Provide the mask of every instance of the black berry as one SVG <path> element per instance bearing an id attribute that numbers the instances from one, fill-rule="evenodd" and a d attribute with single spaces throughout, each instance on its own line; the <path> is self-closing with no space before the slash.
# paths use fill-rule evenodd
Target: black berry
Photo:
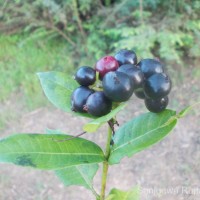
<path id="1" fill-rule="evenodd" d="M 94 69 L 90 67 L 86 66 L 82 66 L 84 67 L 80 67 L 77 71 L 75 75 L 75 79 L 80 85 L 84 86 L 88 86 L 94 84 L 96 80 L 96 73 Z"/>
<path id="2" fill-rule="evenodd" d="M 152 99 L 156 99 L 161 98 L 168 95 L 171 89 L 171 82 L 170 77 L 163 73 L 158 73 L 153 75 L 146 80 L 145 79 L 144 86 L 144 92 L 146 96 Z"/>
<path id="3" fill-rule="evenodd" d="M 140 61 L 137 66 L 140 68 L 143 73 L 145 78 L 147 78 L 151 76 L 156 73 L 160 73 L 164 72 L 164 69 L 162 65 L 158 60 L 152 59 L 144 59 Z"/>
<path id="4" fill-rule="evenodd" d="M 168 105 L 168 101 L 169 101 L 167 96 L 165 97 L 163 97 L 159 99 L 154 99 L 156 100 L 147 98 L 145 100 L 145 105 L 148 110 L 152 112 L 158 113 L 161 112 L 166 109 L 167 105 Z"/>
<path id="5" fill-rule="evenodd" d="M 118 71 L 126 74 L 133 80 L 134 84 L 134 90 L 138 88 L 141 88 L 143 84 L 144 78 L 143 74 L 139 68 L 131 64 L 123 64 L 125 65 L 121 65 L 117 70 Z"/>
<path id="6" fill-rule="evenodd" d="M 135 52 L 131 50 L 130 50 L 123 49 L 119 51 L 114 55 L 116 56 L 114 56 L 117 61 L 118 61 L 119 65 L 128 64 L 137 64 L 137 57 Z"/>
<path id="7" fill-rule="evenodd" d="M 110 72 L 111 71 L 116 71 L 119 66 L 119 65 L 116 59 L 112 56 L 105 56 L 103 57 L 99 60 L 97 62 L 95 66 L 96 71 L 99 72 L 100 78 L 102 79 L 106 73 Z"/>
<path id="8" fill-rule="evenodd" d="M 121 72 L 115 71 L 117 72 L 110 72 L 105 75 L 103 79 L 102 86 L 103 84 L 103 90 L 106 96 L 111 100 L 117 102 L 121 102 L 126 101 L 130 98 L 133 93 L 134 87 L 133 81 L 130 78 L 130 77 L 125 74 Z"/>
<path id="9" fill-rule="evenodd" d="M 106 97 L 102 91 L 99 91 L 94 93 L 89 96 L 84 107 L 85 110 L 90 114 L 94 116 L 95 116 L 99 117 L 107 114 L 111 111 L 112 107 L 112 102 Z"/>
<path id="10" fill-rule="evenodd" d="M 145 99 L 146 98 L 143 88 L 139 88 L 134 91 L 134 92 L 137 97 L 141 99 Z"/>
<path id="11" fill-rule="evenodd" d="M 72 95 L 71 96 L 71 103 L 72 107 L 71 109 L 76 112 L 86 112 L 83 108 L 86 103 L 86 102 L 88 98 L 94 91 L 90 89 L 89 88 L 84 86 L 81 86 L 79 87 L 73 91 Z"/>

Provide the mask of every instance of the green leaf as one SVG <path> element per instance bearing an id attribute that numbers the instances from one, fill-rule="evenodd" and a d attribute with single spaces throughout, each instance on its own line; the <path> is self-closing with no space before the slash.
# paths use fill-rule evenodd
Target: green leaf
<path id="1" fill-rule="evenodd" d="M 59 170 L 55 170 L 55 173 L 58 178 L 63 182 L 65 186 L 76 185 L 83 186 L 88 189 L 93 190 L 92 183 L 92 181 L 99 167 L 98 164 L 86 164 L 88 165 L 83 165 L 68 167 L 64 169 Z M 57 130 L 46 129 L 46 132 L 49 134 L 63 134 L 61 131 Z"/>
<path id="2" fill-rule="evenodd" d="M 111 119 L 116 116 L 117 113 L 124 109 L 124 107 L 128 104 L 121 103 L 119 106 L 114 109 L 109 113 L 106 115 L 93 120 L 87 124 L 85 126 L 84 124 L 83 130 L 87 132 L 93 132 L 97 131 L 98 128 L 102 125 L 107 122 Z"/>
<path id="3" fill-rule="evenodd" d="M 114 164 L 119 163 L 122 158 L 126 156 L 130 157 L 136 153 L 143 150 L 156 143 L 162 139 L 173 129 L 177 122 L 177 119 L 176 112 L 171 110 L 166 110 L 162 112 L 157 114 L 155 113 L 151 113 L 151 112 L 141 115 L 126 123 L 116 132 L 114 138 L 113 137 L 114 144 L 111 149 L 111 153 L 110 155 L 109 162 L 110 164 Z"/>
<path id="4" fill-rule="evenodd" d="M 15 163 L 13 164 L 24 166 L 28 166 L 40 169 L 49 170 L 54 170 L 63 169 L 67 167 L 86 164 L 99 163 L 104 161 L 104 154 L 100 147 L 94 143 L 85 139 L 79 138 L 74 138 L 70 140 L 64 142 L 60 142 L 57 140 L 62 140 L 67 138 L 71 138 L 72 136 L 63 135 L 59 134 L 16 134 L 0 140 L 0 162 Z"/>
<path id="5" fill-rule="evenodd" d="M 92 182 L 95 175 L 99 167 L 98 164 L 90 164 L 86 165 L 82 165 L 69 167 L 65 169 L 61 170 L 56 170 L 55 173 L 64 184 L 65 186 L 76 185 L 83 186 L 88 189 L 91 189 L 92 191 Z"/>
<path id="6" fill-rule="evenodd" d="M 72 78 L 72 77 L 65 73 L 53 71 L 49 71 L 51 72 L 43 72 L 37 73 L 38 76 L 40 80 L 41 85 L 46 96 L 50 102 L 58 108 L 62 110 L 67 112 L 71 112 L 76 115 L 92 118 L 92 116 L 86 113 L 75 113 L 71 111 L 71 95 L 74 90 L 78 87 L 78 84 Z"/>
<path id="7" fill-rule="evenodd" d="M 112 189 L 110 193 L 109 192 L 109 196 L 105 199 L 108 200 L 139 200 L 140 196 L 140 191 L 138 187 L 137 187 L 133 189 L 128 191 L 124 191 L 116 189 Z"/>

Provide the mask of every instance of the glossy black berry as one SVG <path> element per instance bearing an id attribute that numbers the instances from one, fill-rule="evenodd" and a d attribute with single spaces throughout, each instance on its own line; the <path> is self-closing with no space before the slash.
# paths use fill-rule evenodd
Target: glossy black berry
<path id="1" fill-rule="evenodd" d="M 80 85 L 84 86 L 88 86 L 94 84 L 96 80 L 96 72 L 93 68 L 86 66 L 82 66 L 84 67 L 80 67 L 77 71 L 75 75 L 75 79 Z"/>
<path id="2" fill-rule="evenodd" d="M 134 89 L 134 93 L 138 98 L 142 99 L 145 99 L 146 98 L 143 88 L 139 88 L 135 90 Z"/>
<path id="3" fill-rule="evenodd" d="M 134 90 L 138 88 L 141 88 L 143 84 L 144 78 L 142 71 L 137 67 L 135 65 L 129 64 L 123 64 L 125 65 L 121 65 L 117 70 L 118 71 L 126 74 L 127 75 L 133 80 L 134 84 Z"/>
<path id="4" fill-rule="evenodd" d="M 123 49 L 119 51 L 114 55 L 116 56 L 114 56 L 117 61 L 118 61 L 119 65 L 128 64 L 133 64 L 133 65 L 137 64 L 137 57 L 135 52 L 131 50 L 130 50 Z"/>
<path id="5" fill-rule="evenodd" d="M 112 56 L 105 56 L 103 57 L 99 60 L 97 62 L 95 66 L 95 69 L 98 73 L 99 71 L 100 78 L 102 79 L 106 73 L 110 72 L 111 71 L 116 71 L 118 69 L 119 65 L 116 59 Z"/>
<path id="6" fill-rule="evenodd" d="M 144 59 L 140 61 L 137 66 L 140 68 L 143 73 L 145 78 L 147 78 L 151 76 L 156 73 L 160 73 L 164 72 L 164 69 L 162 65 L 158 60 L 152 59 Z"/>
<path id="7" fill-rule="evenodd" d="M 76 112 L 86 112 L 83 108 L 86 103 L 86 102 L 88 98 L 94 91 L 90 89 L 89 88 L 84 86 L 81 86 L 79 87 L 73 91 L 72 95 L 71 96 L 71 103 L 72 107 L 71 109 Z"/>
<path id="8" fill-rule="evenodd" d="M 145 99 L 145 105 L 147 109 L 151 112 L 153 112 L 157 113 L 161 112 L 166 109 L 169 100 L 167 96 L 165 97 L 163 97 L 159 99 L 148 99 L 150 98 Z"/>
<path id="9" fill-rule="evenodd" d="M 132 96 L 134 89 L 134 84 L 132 80 L 131 80 L 129 76 L 121 72 L 115 71 L 117 72 L 110 72 L 105 75 L 103 79 L 102 86 L 103 84 L 103 90 L 106 96 L 111 100 L 117 102 L 121 102 L 126 101 Z"/>
<path id="10" fill-rule="evenodd" d="M 102 91 L 99 91 L 94 93 L 89 96 L 84 107 L 85 110 L 90 114 L 94 116 L 95 116 L 99 117 L 107 114 L 111 111 L 112 107 L 112 102 L 106 97 Z"/>
<path id="11" fill-rule="evenodd" d="M 168 75 L 167 75 L 163 73 L 158 73 L 153 75 L 146 80 L 145 79 L 144 86 L 144 92 L 146 96 L 152 99 L 156 99 L 164 97 L 168 95 L 171 89 L 171 81 Z"/>

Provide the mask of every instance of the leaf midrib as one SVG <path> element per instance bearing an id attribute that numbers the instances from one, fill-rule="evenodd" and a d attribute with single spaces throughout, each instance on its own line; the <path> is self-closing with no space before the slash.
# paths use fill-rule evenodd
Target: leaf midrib
<path id="1" fill-rule="evenodd" d="M 75 166 L 75 167 L 83 178 L 87 186 L 91 189 L 92 188 L 90 182 L 90 180 L 85 177 L 88 177 L 84 175 L 84 172 L 83 174 L 79 168 L 78 167 L 80 166 Z"/>
<path id="2" fill-rule="evenodd" d="M 62 170 L 63 169 L 64 171 L 65 168 L 72 167 L 76 167 L 86 165 L 94 164 L 98 164 L 101 162 L 94 162 L 90 163 L 86 163 L 76 164 L 70 165 L 63 167 L 51 169 L 54 170 L 56 171 L 57 170 Z M 103 161 L 102 160 L 102 162 L 103 162 Z"/>
<path id="3" fill-rule="evenodd" d="M 58 153 L 54 152 L 50 153 L 46 152 L 7 152 L 2 154 L 24 154 L 24 153 L 31 154 L 38 154 L 53 155 L 96 155 L 103 156 L 103 154 L 99 154 L 85 153 Z M 0 153 L 1 154 L 3 153 Z"/>
<path id="4" fill-rule="evenodd" d="M 46 78 L 45 81 L 48 81 L 60 86 L 61 87 L 68 90 L 73 91 L 73 89 L 72 88 L 68 88 L 67 86 L 60 83 L 52 80 L 53 79 Z M 39 77 L 41 78 L 41 81 L 43 79 L 44 81 L 44 78 Z"/>

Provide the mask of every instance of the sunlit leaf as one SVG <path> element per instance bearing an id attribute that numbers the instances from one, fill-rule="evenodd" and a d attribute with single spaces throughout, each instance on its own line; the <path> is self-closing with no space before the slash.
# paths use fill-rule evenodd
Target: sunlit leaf
<path id="1" fill-rule="evenodd" d="M 109 161 L 110 164 L 114 164 L 119 163 L 122 158 L 126 156 L 130 157 L 136 153 L 143 150 L 156 143 L 162 139 L 173 129 L 177 122 L 177 119 L 176 112 L 171 110 L 166 110 L 162 112 L 157 114 L 155 113 L 151 113 L 151 112 L 141 115 L 126 123 L 116 132 L 114 137 L 113 139 L 114 145 L 112 146 Z"/>
<path id="2" fill-rule="evenodd" d="M 93 118 L 92 116 L 86 113 L 80 113 L 76 112 L 76 113 L 71 111 L 71 95 L 74 90 L 79 86 L 76 82 L 72 77 L 65 73 L 53 71 L 49 71 L 51 72 L 43 72 L 37 73 L 38 76 L 40 80 L 41 85 L 46 96 L 50 102 L 58 108 L 62 110 L 67 112 L 71 112 L 76 115 L 83 116 L 91 118 Z"/>
<path id="3" fill-rule="evenodd" d="M 88 164 L 86 165 L 81 165 L 69 167 L 64 168 L 66 169 L 55 170 L 55 173 L 56 175 L 64 184 L 66 186 L 74 185 L 83 186 L 88 189 L 92 190 L 93 189 L 92 184 L 93 179 L 99 167 L 98 164 Z M 64 134 L 60 131 L 58 130 L 54 130 L 48 129 L 45 131 L 49 134 Z"/>
<path id="4" fill-rule="evenodd" d="M 17 165 L 26 166 L 47 170 L 54 170 L 63 169 L 67 167 L 78 165 L 90 164 L 95 163 L 99 163 L 104 161 L 104 154 L 100 147 L 94 143 L 85 139 L 79 138 L 74 138 L 70 140 L 63 142 L 59 142 L 59 141 L 67 138 L 71 138 L 72 136 L 63 135 L 59 134 L 16 134 L 0 140 L 0 162 L 12 163 Z"/>
<path id="5" fill-rule="evenodd" d="M 88 165 L 83 165 L 68 167 L 62 170 L 56 170 L 55 173 L 64 184 L 65 186 L 76 185 L 83 186 L 88 189 L 92 189 L 92 182 L 95 175 L 99 167 L 98 164 L 86 164 Z"/>

